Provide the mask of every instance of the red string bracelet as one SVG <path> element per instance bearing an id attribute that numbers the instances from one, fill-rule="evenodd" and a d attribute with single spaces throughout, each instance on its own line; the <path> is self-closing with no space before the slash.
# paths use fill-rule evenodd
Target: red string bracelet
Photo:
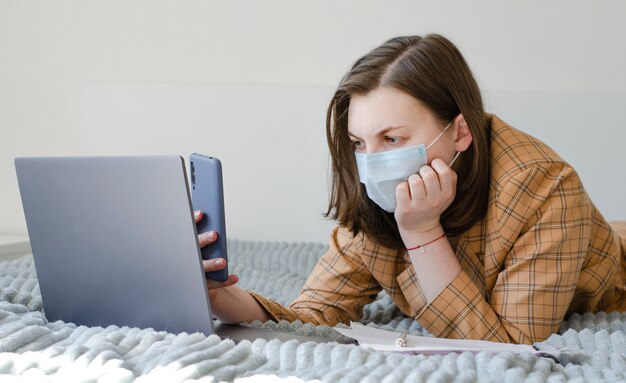
<path id="1" fill-rule="evenodd" d="M 407 251 L 410 251 L 422 248 L 421 254 L 425 252 L 424 247 L 433 243 L 446 236 L 444 232 L 442 235 L 426 243 L 411 248 L 407 248 Z"/>

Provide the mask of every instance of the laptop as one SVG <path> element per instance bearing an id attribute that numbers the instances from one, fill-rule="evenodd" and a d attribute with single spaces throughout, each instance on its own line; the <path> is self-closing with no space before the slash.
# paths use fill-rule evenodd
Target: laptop
<path id="1" fill-rule="evenodd" d="M 332 339 L 315 336 L 304 336 L 239 326 L 214 323 L 202 263 L 184 159 L 175 155 L 157 156 L 59 157 L 23 157 L 15 159 L 17 177 L 45 314 L 49 321 L 59 320 L 80 325 L 105 327 L 111 325 L 154 329 L 158 331 L 215 334 L 235 340 L 274 339 L 328 342 Z"/>

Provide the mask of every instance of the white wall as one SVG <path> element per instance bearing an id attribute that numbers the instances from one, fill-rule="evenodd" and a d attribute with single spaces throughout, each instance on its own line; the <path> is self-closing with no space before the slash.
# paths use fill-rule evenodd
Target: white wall
<path id="1" fill-rule="evenodd" d="M 626 111 L 626 51 L 624 47 L 626 3 L 621 0 L 603 1 L 358 1 L 234 0 L 212 1 L 49 1 L 0 0 L 0 233 L 26 233 L 13 165 L 14 156 L 44 155 L 174 153 L 186 155 L 195 150 L 224 158 L 229 234 L 236 238 L 296 241 L 325 241 L 332 224 L 319 219 L 326 202 L 327 158 L 323 123 L 326 104 L 335 85 L 355 59 L 390 37 L 401 34 L 441 33 L 453 40 L 464 53 L 485 92 L 486 103 L 503 118 L 549 143 L 577 168 L 592 198 L 609 219 L 626 219 L 626 203 L 621 199 L 626 185 L 626 162 L 621 155 L 626 135 L 620 112 Z"/>

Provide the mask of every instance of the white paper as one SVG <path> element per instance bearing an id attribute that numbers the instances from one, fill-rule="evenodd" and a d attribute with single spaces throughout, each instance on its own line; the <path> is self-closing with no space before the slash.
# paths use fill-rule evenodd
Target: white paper
<path id="1" fill-rule="evenodd" d="M 406 347 L 401 347 L 396 344 L 396 341 L 402 334 L 398 332 L 383 330 L 365 326 L 359 323 L 351 322 L 351 329 L 334 328 L 342 334 L 358 341 L 359 345 L 368 348 L 381 351 L 404 352 L 427 354 L 470 351 L 471 352 L 489 351 L 496 352 L 504 352 L 508 351 L 516 354 L 531 353 L 539 353 L 539 351 L 529 345 L 523 345 L 485 341 L 473 340 L 467 340 L 447 339 L 427 337 L 412 335 L 408 334 L 405 339 L 406 343 Z"/>

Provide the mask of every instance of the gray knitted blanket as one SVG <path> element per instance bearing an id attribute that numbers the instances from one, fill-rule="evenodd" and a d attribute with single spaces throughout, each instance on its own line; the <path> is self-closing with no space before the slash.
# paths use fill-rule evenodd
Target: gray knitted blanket
<path id="1" fill-rule="evenodd" d="M 560 363 L 532 355 L 516 355 L 509 353 L 454 353 L 430 356 L 384 353 L 344 344 L 270 340 L 243 341 L 237 344 L 214 335 L 209 337 L 197 333 L 176 335 L 152 330 L 123 327 L 92 328 L 61 322 L 48 322 L 42 312 L 42 306 L 32 256 L 25 256 L 16 260 L 0 262 L 0 381 L 120 382 L 169 381 L 282 381 L 319 380 L 325 382 L 410 382 L 417 381 L 440 382 L 502 381 L 507 382 L 626 381 L 626 317 L 621 313 L 575 315 L 563 323 L 559 332 L 536 346 L 559 354 Z M 321 244 L 255 242 L 232 240 L 228 243 L 232 272 L 240 275 L 242 287 L 254 290 L 285 304 L 294 299 L 313 266 L 327 248 Z M 381 293 L 376 301 L 365 307 L 361 322 L 380 328 L 422 335 L 429 335 L 417 322 L 402 315 L 387 295 Z M 315 335 L 336 339 L 341 336 L 333 328 L 299 323 L 256 322 L 249 325 L 305 335 Z"/>

